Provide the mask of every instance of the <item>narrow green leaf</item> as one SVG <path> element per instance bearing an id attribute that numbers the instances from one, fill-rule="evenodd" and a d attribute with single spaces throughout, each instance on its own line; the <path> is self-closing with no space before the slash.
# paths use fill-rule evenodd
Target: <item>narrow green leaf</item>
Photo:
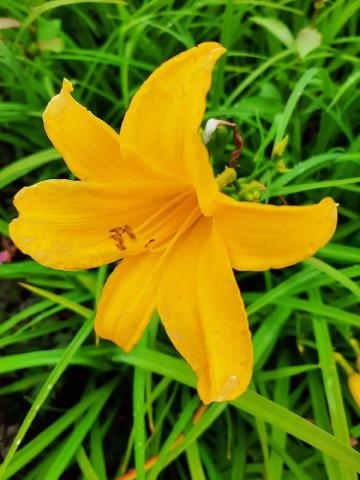
<path id="1" fill-rule="evenodd" d="M 308 264 L 322 272 L 332 278 L 337 282 L 342 285 L 360 299 L 360 289 L 359 285 L 344 274 L 340 270 L 336 269 L 330 265 L 314 257 L 305 261 L 304 263 Z"/>
<path id="2" fill-rule="evenodd" d="M 286 24 L 276 18 L 266 17 L 252 17 L 251 21 L 263 27 L 273 35 L 288 48 L 293 47 L 294 43 L 294 38 L 291 32 Z"/>
<path id="3" fill-rule="evenodd" d="M 99 480 L 99 478 L 96 473 L 87 455 L 83 446 L 81 446 L 76 454 L 76 459 L 79 466 L 84 476 L 85 480 Z"/>
<path id="4" fill-rule="evenodd" d="M 278 144 L 285 135 L 287 126 L 289 122 L 295 108 L 299 100 L 305 89 L 319 71 L 317 68 L 311 68 L 307 70 L 302 76 L 293 89 L 278 123 L 276 136 L 274 142 L 274 146 Z"/>
<path id="5" fill-rule="evenodd" d="M 46 428 L 27 444 L 16 453 L 8 467 L 2 479 L 6 480 L 9 478 L 34 459 L 48 447 L 53 442 L 68 428 L 72 426 L 84 413 L 92 404 L 97 402 L 102 393 L 101 392 L 104 386 L 92 395 L 83 398 Z"/>
<path id="6" fill-rule="evenodd" d="M 349 433 L 339 379 L 337 371 L 333 348 L 328 327 L 325 321 L 320 317 L 313 320 L 313 327 L 319 355 L 320 364 L 331 422 L 335 437 L 348 446 L 350 437 Z M 345 480 L 357 480 L 356 472 L 348 465 L 341 466 L 341 478 Z M 323 306 L 321 299 L 320 293 L 318 289 L 311 290 L 311 299 Z"/>
<path id="7" fill-rule="evenodd" d="M 292 412 L 285 408 L 258 394 L 251 390 L 248 390 L 238 399 L 230 403 L 241 410 L 262 419 L 267 422 L 309 444 L 330 456 L 340 461 L 359 472 L 360 472 L 360 454 L 350 447 L 341 442 L 328 433 Z M 131 353 L 127 354 L 120 353 L 112 358 L 113 360 L 131 364 L 141 365 L 143 368 L 159 374 L 168 376 L 180 382 L 190 386 L 195 386 L 196 382 L 195 376 L 185 362 L 180 360 L 158 352 L 154 352 L 148 349 L 137 349 L 135 354 Z M 224 408 L 226 404 L 218 404 Z"/>
<path id="8" fill-rule="evenodd" d="M 2 188 L 25 175 L 31 171 L 44 165 L 52 161 L 59 159 L 60 156 L 56 150 L 52 148 L 31 155 L 22 159 L 16 161 L 7 166 L 0 170 L 0 188 Z"/>
<path id="9" fill-rule="evenodd" d="M 20 283 L 21 286 L 34 293 L 40 296 L 48 299 L 55 303 L 63 306 L 64 307 L 77 313 L 83 317 L 87 318 L 92 312 L 91 310 L 63 296 L 55 294 L 47 290 L 36 287 L 35 286 L 23 283 Z"/>
<path id="10" fill-rule="evenodd" d="M 114 389 L 117 383 L 117 379 L 114 379 L 107 384 L 105 388 L 103 388 L 97 402 L 93 406 L 74 427 L 73 431 L 67 438 L 54 462 L 52 463 L 43 480 L 58 480 L 62 475 L 70 461 L 83 441 L 86 435 L 97 418 Z"/>
<path id="11" fill-rule="evenodd" d="M 19 429 L 11 446 L 0 468 L 0 478 L 4 474 L 19 446 L 23 440 L 27 432 L 41 407 L 50 393 L 55 384 L 69 364 L 76 352 L 88 336 L 93 327 L 93 318 L 88 318 L 77 333 L 64 352 L 60 360 L 49 376 L 35 399 L 33 404 L 27 414 Z"/>

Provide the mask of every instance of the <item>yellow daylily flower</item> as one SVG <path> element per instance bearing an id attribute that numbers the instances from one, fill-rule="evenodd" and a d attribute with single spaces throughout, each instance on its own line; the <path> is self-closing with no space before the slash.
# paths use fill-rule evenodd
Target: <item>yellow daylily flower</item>
<path id="1" fill-rule="evenodd" d="M 221 193 L 199 133 L 214 64 L 226 49 L 217 43 L 207 42 L 186 51 L 164 63 L 146 80 L 133 99 L 118 134 L 73 99 L 71 82 L 64 80 L 61 92 L 50 101 L 44 114 L 45 131 L 71 170 L 81 181 L 47 180 L 21 190 L 14 199 L 20 216 L 10 224 L 11 238 L 20 249 L 45 266 L 65 270 L 90 268 L 123 259 L 110 276 L 105 286 L 95 321 L 95 330 L 100 337 L 111 340 L 127 351 L 136 345 L 156 308 L 172 342 L 198 375 L 198 393 L 204 403 L 234 399 L 246 390 L 252 374 L 252 347 L 246 312 L 232 269 L 256 271 L 289 266 L 311 256 L 331 239 L 336 226 L 337 210 L 332 198 L 325 198 L 319 204 L 308 206 L 275 206 L 235 201 Z"/>

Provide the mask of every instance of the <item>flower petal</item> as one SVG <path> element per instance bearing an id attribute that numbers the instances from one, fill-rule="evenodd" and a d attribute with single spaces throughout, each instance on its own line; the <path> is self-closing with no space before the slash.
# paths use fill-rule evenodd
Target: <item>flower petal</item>
<path id="1" fill-rule="evenodd" d="M 170 174 L 182 181 L 189 183 L 197 190 L 200 206 L 204 214 L 211 215 L 214 205 L 214 199 L 218 190 L 209 160 L 207 151 L 200 138 L 199 129 L 206 107 L 206 95 L 211 82 L 211 73 L 215 63 L 225 50 L 219 43 L 207 42 L 188 50 L 162 64 L 144 83 L 134 97 L 121 127 L 120 138 L 121 148 L 125 155 L 129 152 L 135 153 L 141 162 L 145 162 L 160 173 Z"/>
<path id="2" fill-rule="evenodd" d="M 162 247 L 175 233 L 188 214 L 188 209 L 197 203 L 194 194 L 180 194 L 174 197 L 166 188 L 148 191 L 145 200 L 139 185 L 136 190 L 133 183 L 118 184 L 63 180 L 49 180 L 22 189 L 16 196 L 14 202 L 20 216 L 10 224 L 10 233 L 15 244 L 24 252 L 45 266 L 66 270 L 85 269 L 108 263 L 128 255 L 137 254 L 154 247 Z"/>
<path id="3" fill-rule="evenodd" d="M 204 403 L 234 399 L 245 391 L 251 378 L 252 368 L 252 352 L 251 337 L 248 327 L 247 318 L 242 299 L 234 277 L 226 249 L 213 221 L 203 217 L 180 239 L 171 256 L 167 261 L 160 281 L 158 295 L 158 308 L 161 319 L 170 338 L 179 352 L 185 357 L 199 377 L 198 386 L 199 395 Z"/>
<path id="4" fill-rule="evenodd" d="M 126 351 L 130 351 L 140 338 L 148 323 L 155 308 L 155 301 L 160 271 L 161 254 L 146 253 L 123 260 L 115 269 L 106 282 L 98 308 L 95 323 L 95 331 L 100 337 L 113 341 Z"/>
<path id="5" fill-rule="evenodd" d="M 122 159 L 120 150 L 118 134 L 109 126 L 76 101 L 71 95 L 73 89 L 71 83 L 65 79 L 60 93 L 51 99 L 43 115 L 45 131 L 55 147 L 63 157 L 71 171 L 80 179 L 108 182 L 113 182 L 122 177 Z"/>
<path id="6" fill-rule="evenodd" d="M 278 206 L 241 202 L 237 202 L 223 194 L 219 193 L 217 206 L 215 212 L 214 217 L 227 246 L 233 267 L 238 270 L 244 270 L 257 271 L 272 268 L 281 268 L 289 266 L 301 261 L 313 255 L 330 240 L 335 230 L 337 221 L 337 206 L 331 198 L 325 198 L 318 204 L 307 206 Z"/>

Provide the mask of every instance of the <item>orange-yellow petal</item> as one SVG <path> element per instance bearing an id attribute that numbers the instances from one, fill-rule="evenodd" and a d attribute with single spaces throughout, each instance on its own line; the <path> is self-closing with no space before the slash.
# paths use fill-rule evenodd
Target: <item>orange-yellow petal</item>
<path id="1" fill-rule="evenodd" d="M 198 376 L 198 391 L 203 403 L 233 399 L 245 391 L 250 381 L 252 370 L 252 352 L 251 337 L 248 327 L 247 318 L 240 292 L 236 283 L 224 243 L 212 220 L 202 217 L 180 240 L 165 264 L 159 286 L 158 297 L 158 308 L 160 317 L 169 336 L 176 348 L 190 364 Z"/>
<path id="2" fill-rule="evenodd" d="M 121 264 L 117 266 L 106 282 L 98 308 L 95 323 L 95 330 L 98 336 L 113 341 L 128 352 L 139 340 L 155 309 L 155 301 L 161 266 L 160 262 L 161 254 L 146 253 L 132 257 L 126 258 Z"/>
<path id="3" fill-rule="evenodd" d="M 209 160 L 207 151 L 200 138 L 199 129 L 206 107 L 206 97 L 211 81 L 211 73 L 215 63 L 225 50 L 219 43 L 207 42 L 183 52 L 164 63 L 146 80 L 134 97 L 122 125 L 120 135 L 121 148 L 125 156 L 130 152 L 135 153 L 140 162 L 144 162 L 161 174 L 168 174 L 183 182 L 192 184 L 197 191 L 200 207 L 204 214 L 210 215 L 214 207 L 214 199 L 218 190 Z"/>
<path id="4" fill-rule="evenodd" d="M 186 218 L 188 211 L 195 203 L 194 195 L 181 194 L 176 197 L 170 195 L 165 184 L 163 190 L 159 189 L 147 193 L 145 199 L 140 188 L 131 183 L 121 184 L 63 180 L 48 180 L 23 189 L 16 195 L 14 203 L 19 212 L 19 217 L 10 224 L 10 234 L 15 244 L 24 252 L 45 266 L 66 270 L 85 269 L 108 263 L 128 255 L 140 253 L 148 249 L 161 246 L 176 233 L 180 223 Z"/>
<path id="5" fill-rule="evenodd" d="M 331 198 L 325 198 L 317 204 L 306 206 L 276 206 L 235 201 L 223 194 L 219 193 L 214 218 L 223 237 L 229 253 L 233 267 L 238 270 L 245 270 L 256 271 L 290 266 L 313 255 L 330 240 L 335 230 L 337 221 L 337 206 Z"/>
<path id="6" fill-rule="evenodd" d="M 119 143 L 119 136 L 110 126 L 95 116 L 72 97 L 71 93 L 73 89 L 71 83 L 65 78 L 60 93 L 51 99 L 43 115 L 45 131 L 55 147 L 63 157 L 71 171 L 80 179 L 109 182 L 113 182 L 122 177 L 122 160 Z"/>

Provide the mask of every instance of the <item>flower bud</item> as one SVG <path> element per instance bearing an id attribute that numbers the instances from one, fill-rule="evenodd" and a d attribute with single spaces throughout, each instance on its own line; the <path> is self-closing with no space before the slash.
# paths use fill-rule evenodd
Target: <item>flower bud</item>
<path id="1" fill-rule="evenodd" d="M 351 394 L 357 406 L 360 408 L 360 374 L 354 372 L 348 376 L 348 386 Z"/>
<path id="2" fill-rule="evenodd" d="M 283 139 L 274 146 L 272 153 L 272 155 L 281 158 L 283 155 L 289 140 L 289 135 L 286 135 Z"/>
<path id="3" fill-rule="evenodd" d="M 256 180 L 252 180 L 248 183 L 244 183 L 240 178 L 237 183 L 240 187 L 240 191 L 238 195 L 239 200 L 251 202 L 255 202 L 255 203 L 260 201 L 261 192 L 267 188 L 265 186 Z"/>
<path id="4" fill-rule="evenodd" d="M 289 171 L 290 169 L 286 167 L 286 165 L 283 159 L 281 157 L 276 163 L 276 170 L 280 173 L 285 173 Z"/>

